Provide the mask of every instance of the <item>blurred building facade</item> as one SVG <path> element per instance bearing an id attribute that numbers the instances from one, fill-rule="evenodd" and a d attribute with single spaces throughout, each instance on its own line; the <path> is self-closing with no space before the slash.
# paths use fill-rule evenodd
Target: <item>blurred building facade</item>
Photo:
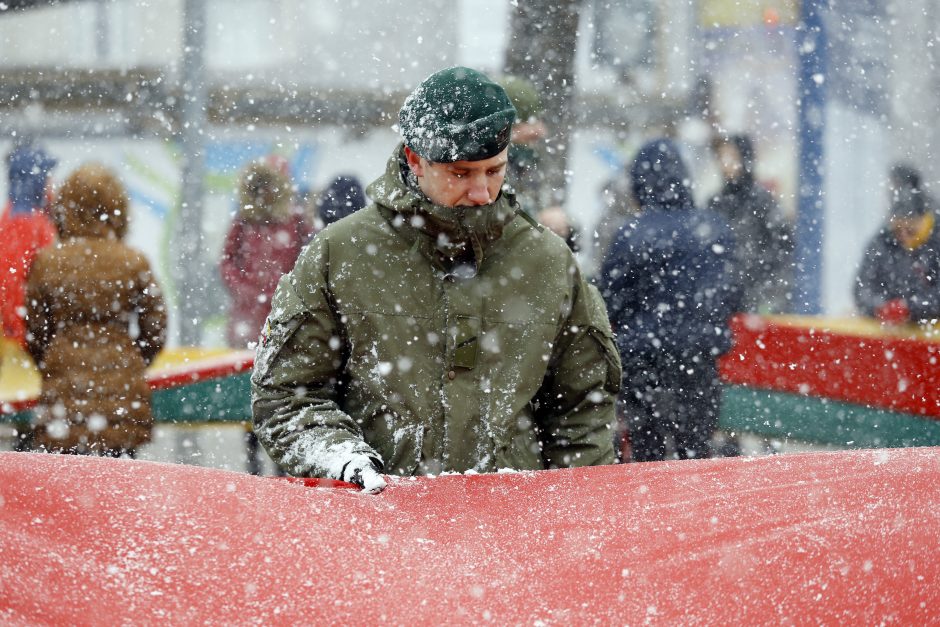
<path id="1" fill-rule="evenodd" d="M 402 97 L 422 78 L 442 66 L 460 63 L 499 73 L 509 38 L 511 0 L 430 0 L 420 3 L 355 0 L 205 0 L 207 153 L 205 230 L 209 247 L 221 247 L 221 229 L 231 212 L 235 176 L 246 160 L 273 151 L 289 159 L 296 182 L 316 188 L 329 180 L 335 163 L 369 181 L 381 171 Z M 794 214 L 798 191 L 797 42 L 798 0 L 622 0 L 582 0 L 576 60 L 575 126 L 569 152 L 568 212 L 590 232 L 601 212 L 600 188 L 609 180 L 623 175 L 623 165 L 645 138 L 667 132 L 683 142 L 697 184 L 696 197 L 701 202 L 718 186 L 717 172 L 707 146 L 714 129 L 753 134 L 758 145 L 758 175 Z M 92 155 L 102 158 L 128 178 L 138 223 L 130 233 L 156 257 L 155 265 L 167 272 L 173 262 L 166 242 L 153 244 L 155 228 L 166 241 L 178 198 L 180 156 L 174 140 L 179 130 L 180 77 L 186 1 L 85 0 L 0 13 L 0 129 L 3 137 L 32 132 L 63 156 L 57 177 Z M 904 159 L 921 167 L 929 184 L 940 184 L 940 167 L 931 156 L 940 134 L 931 117 L 940 104 L 940 79 L 934 51 L 940 25 L 940 0 L 831 0 L 825 18 L 830 44 L 827 51 L 824 178 L 823 310 L 840 315 L 851 311 L 851 276 L 868 237 L 878 226 L 888 203 L 884 185 L 890 163 Z"/>

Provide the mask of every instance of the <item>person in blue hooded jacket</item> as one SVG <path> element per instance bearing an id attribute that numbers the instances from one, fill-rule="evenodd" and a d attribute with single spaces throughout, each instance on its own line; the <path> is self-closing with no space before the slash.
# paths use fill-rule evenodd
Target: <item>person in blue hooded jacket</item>
<path id="1" fill-rule="evenodd" d="M 9 185 L 9 201 L 5 208 L 0 209 L 0 303 L 0 335 L 11 339 L 25 347 L 26 343 L 25 304 L 25 286 L 32 263 L 39 250 L 52 244 L 56 238 L 56 228 L 46 210 L 49 187 L 49 175 L 57 161 L 26 137 L 19 140 L 7 158 Z"/>
<path id="2" fill-rule="evenodd" d="M 340 174 L 333 179 L 322 194 L 317 204 L 317 215 L 325 227 L 353 213 L 366 206 L 367 200 L 362 184 L 355 175 L 347 174 Z"/>
<path id="3" fill-rule="evenodd" d="M 690 177 L 675 142 L 659 138 L 641 147 L 631 167 L 631 190 L 640 209 L 620 230 L 606 254 L 599 280 L 623 363 L 622 416 L 631 441 L 633 461 L 665 460 L 670 439 L 678 459 L 708 457 L 710 440 L 717 426 L 720 398 L 716 361 L 732 345 L 727 319 L 741 308 L 741 292 L 734 266 L 734 242 L 730 227 L 720 214 L 693 206 Z"/>

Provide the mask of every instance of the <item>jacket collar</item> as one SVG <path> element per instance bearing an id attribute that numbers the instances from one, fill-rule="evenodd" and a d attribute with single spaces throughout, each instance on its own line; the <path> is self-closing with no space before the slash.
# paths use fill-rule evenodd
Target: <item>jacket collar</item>
<path id="1" fill-rule="evenodd" d="M 446 207 L 433 203 L 420 191 L 416 178 L 407 163 L 404 153 L 404 145 L 400 143 L 389 160 L 384 175 L 368 186 L 367 193 L 375 202 L 379 211 L 391 226 L 443 270 L 448 272 L 459 266 L 471 266 L 474 271 L 479 270 L 488 248 L 503 236 L 505 228 L 514 220 L 518 207 L 513 193 L 503 190 L 494 203 L 480 207 Z"/>

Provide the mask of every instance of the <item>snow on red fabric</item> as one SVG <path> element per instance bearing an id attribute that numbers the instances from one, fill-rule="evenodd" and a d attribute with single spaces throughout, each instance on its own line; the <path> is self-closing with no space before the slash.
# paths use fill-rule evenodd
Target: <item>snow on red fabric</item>
<path id="1" fill-rule="evenodd" d="M 389 479 L 389 488 L 374 497 L 346 487 L 313 487 L 314 481 L 288 481 L 189 466 L 137 461 L 16 453 L 0 453 L 0 622 L 8 624 L 312 624 L 470 624 L 629 624 L 930 623 L 940 602 L 940 449 L 924 448 L 637 464 L 554 471 Z"/>

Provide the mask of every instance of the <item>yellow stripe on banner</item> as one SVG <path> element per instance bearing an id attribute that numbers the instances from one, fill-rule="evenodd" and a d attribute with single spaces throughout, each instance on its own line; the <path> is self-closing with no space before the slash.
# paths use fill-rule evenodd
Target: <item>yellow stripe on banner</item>
<path id="1" fill-rule="evenodd" d="M 229 348 L 174 347 L 165 349 L 159 354 L 149 369 L 147 373 L 155 374 L 162 370 L 176 368 L 209 358 L 232 354 L 233 349 Z"/>
<path id="2" fill-rule="evenodd" d="M 41 387 L 41 378 L 30 356 L 14 341 L 0 336 L 0 403 L 20 401 L 38 397 Z"/>
<path id="3" fill-rule="evenodd" d="M 17 402 L 37 398 L 41 390 L 41 377 L 30 356 L 14 341 L 0 336 L 0 402 Z M 163 350 L 148 370 L 148 374 L 158 374 L 164 370 L 169 370 L 211 358 L 231 354 L 233 349 L 225 348 L 176 347 Z"/>
<path id="4" fill-rule="evenodd" d="M 940 324 L 926 324 L 922 325 L 912 323 L 897 325 L 888 325 L 867 317 L 858 317 L 846 318 L 788 315 L 768 315 L 760 317 L 767 322 L 793 327 L 812 329 L 844 335 L 884 338 L 906 338 L 919 341 L 940 342 Z"/>

